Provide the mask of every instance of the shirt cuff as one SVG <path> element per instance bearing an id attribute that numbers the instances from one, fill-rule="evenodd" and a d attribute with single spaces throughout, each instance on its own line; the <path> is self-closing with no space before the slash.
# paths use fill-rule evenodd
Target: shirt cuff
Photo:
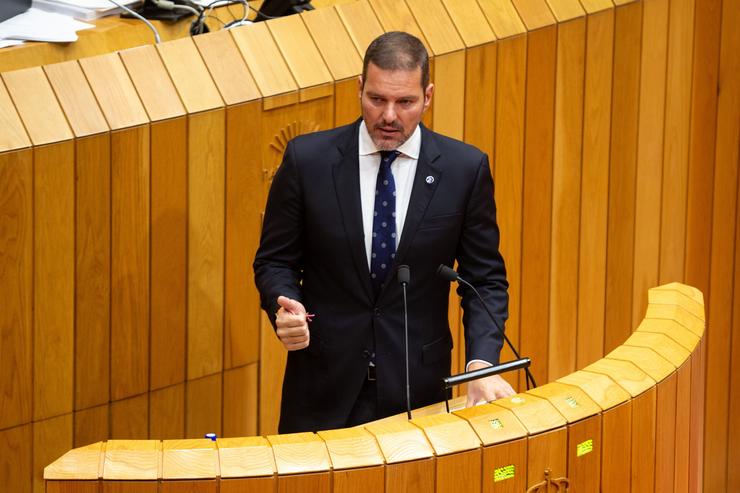
<path id="1" fill-rule="evenodd" d="M 482 363 L 483 363 L 489 366 L 494 366 L 489 362 L 484 360 L 478 359 L 474 359 L 466 363 L 466 370 L 464 371 L 468 372 L 469 370 L 470 365 L 475 362 Z"/>

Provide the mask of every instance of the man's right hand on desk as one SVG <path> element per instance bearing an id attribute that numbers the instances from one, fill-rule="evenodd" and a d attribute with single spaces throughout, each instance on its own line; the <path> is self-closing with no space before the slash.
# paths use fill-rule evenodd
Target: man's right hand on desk
<path id="1" fill-rule="evenodd" d="M 284 296 L 279 296 L 277 302 L 280 307 L 276 314 L 276 334 L 288 351 L 300 350 L 308 347 L 310 340 L 310 334 L 307 322 L 307 313 L 302 303 Z"/>

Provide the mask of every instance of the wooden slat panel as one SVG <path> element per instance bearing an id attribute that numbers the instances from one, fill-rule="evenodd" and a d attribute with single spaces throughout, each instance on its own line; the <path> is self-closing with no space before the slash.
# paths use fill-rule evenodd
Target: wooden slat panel
<path id="1" fill-rule="evenodd" d="M 484 16 L 478 4 L 475 0 L 441 0 L 450 18 L 454 24 L 466 48 L 470 48 L 485 44 L 492 43 L 496 40 L 496 36 Z M 493 86 L 487 85 L 483 87 L 491 87 Z"/>
<path id="2" fill-rule="evenodd" d="M 4 84 L 0 84 L 0 125 L 4 130 L 0 135 L 0 152 L 27 147 L 31 146 L 31 142 L 6 89 Z"/>
<path id="3" fill-rule="evenodd" d="M 111 133 L 112 224 L 111 273 L 111 399 L 116 400 L 148 390 L 149 356 L 149 278 L 150 205 L 149 164 L 150 140 L 148 128 L 142 126 Z"/>
<path id="4" fill-rule="evenodd" d="M 163 483 L 177 483 L 181 481 L 165 481 L 168 480 L 193 479 L 206 479 L 215 478 L 218 474 L 218 453 L 216 443 L 210 440 L 199 439 L 184 440 L 166 440 L 162 442 L 162 477 Z M 192 491 L 200 491 L 197 487 Z"/>
<path id="5" fill-rule="evenodd" d="M 353 79 L 349 79 L 344 81 L 335 83 L 334 90 L 334 107 L 335 111 L 334 118 L 334 126 L 339 126 L 351 123 L 358 119 L 361 113 L 359 93 L 359 85 L 357 80 Z"/>
<path id="6" fill-rule="evenodd" d="M 581 0 L 582 5 L 587 14 L 591 14 L 607 10 L 613 9 L 613 4 L 611 0 Z"/>
<path id="7" fill-rule="evenodd" d="M 318 434 L 324 441 L 332 463 L 333 470 L 363 468 L 371 467 L 385 464 L 375 437 L 362 427 L 335 430 L 318 431 Z"/>
<path id="8" fill-rule="evenodd" d="M 186 384 L 186 423 L 185 434 L 186 438 L 202 438 L 208 433 L 215 433 L 221 437 L 222 421 L 221 423 L 222 409 L 222 372 L 194 380 L 189 380 Z"/>
<path id="9" fill-rule="evenodd" d="M 434 59 L 435 104 L 431 107 L 433 126 L 435 131 L 447 136 L 461 140 L 464 136 L 465 90 L 465 76 L 466 72 L 465 65 L 465 52 L 461 50 L 457 52 L 439 56 Z"/>
<path id="10" fill-rule="evenodd" d="M 489 447 L 483 448 L 482 460 L 483 464 L 482 483 L 482 493 L 517 493 L 525 490 L 527 482 L 527 439 L 523 438 L 517 440 Z M 511 472 L 510 477 L 503 475 L 496 476 L 496 471 L 508 468 Z"/>
<path id="11" fill-rule="evenodd" d="M 578 271 L 579 222 L 581 187 L 581 168 L 586 29 L 586 23 L 584 18 L 561 24 L 558 29 L 555 104 L 555 123 L 552 180 L 552 249 L 550 286 L 549 323 L 550 330 L 549 343 L 548 379 L 553 380 L 576 370 L 576 345 L 572 342 L 577 340 L 578 286 L 573 280 L 573 273 Z"/>
<path id="12" fill-rule="evenodd" d="M 170 481 L 161 483 L 159 490 L 162 493 L 217 493 L 219 484 L 216 480 L 196 480 L 192 481 L 184 480 L 179 480 L 177 481 Z"/>
<path id="13" fill-rule="evenodd" d="M 674 491 L 674 481 L 676 469 L 675 459 L 677 440 L 676 432 L 677 418 L 677 375 L 673 374 L 657 386 L 655 435 L 656 439 L 655 448 L 655 491 Z"/>
<path id="14" fill-rule="evenodd" d="M 279 475 L 326 471 L 331 468 L 331 462 L 325 442 L 317 435 L 313 433 L 293 433 L 295 434 L 270 435 L 266 437 L 273 449 L 277 471 Z"/>
<path id="15" fill-rule="evenodd" d="M 34 493 L 44 493 L 43 471 L 44 467 L 63 454 L 72 447 L 73 439 L 73 424 L 72 413 L 44 420 L 33 422 L 33 489 Z"/>
<path id="16" fill-rule="evenodd" d="M 441 0 L 405 0 L 430 46 L 432 55 L 436 57 L 456 51 L 462 50 L 465 46 L 456 28 L 443 5 Z"/>
<path id="17" fill-rule="evenodd" d="M 652 388 L 632 401 L 631 453 L 631 488 L 631 492 L 653 491 L 655 482 L 656 432 L 656 389 Z"/>
<path id="18" fill-rule="evenodd" d="M 582 368 L 604 355 L 604 332 L 607 242 L 610 135 L 614 17 L 613 9 L 589 16 L 587 20 L 585 67 L 581 191 L 580 236 L 578 282 L 578 322 L 576 346 L 576 368 Z"/>
<path id="19" fill-rule="evenodd" d="M 675 453 L 674 460 L 675 470 L 673 482 L 675 487 L 674 491 L 678 493 L 684 493 L 689 491 L 689 462 L 690 440 L 689 441 L 690 427 L 691 389 L 691 362 L 689 359 L 677 372 L 676 412 L 675 421 L 676 425 L 675 432 Z"/>
<path id="20" fill-rule="evenodd" d="M 338 13 L 361 58 L 364 58 L 365 52 L 371 41 L 384 32 L 382 27 L 373 10 L 367 0 L 359 0 L 359 1 L 343 4 L 339 4 L 334 7 Z"/>
<path id="21" fill-rule="evenodd" d="M 498 42 L 496 98 L 495 151 L 493 157 L 494 181 L 496 185 L 496 199 L 498 204 L 497 219 L 500 229 L 508 233 L 501 236 L 500 250 L 505 259 L 507 267 L 507 276 L 511 280 L 508 292 L 509 296 L 509 317 L 506 324 L 507 337 L 516 345 L 521 344 L 520 327 L 522 237 L 522 200 L 525 126 L 526 64 L 527 39 L 523 36 L 513 39 Z M 513 355 L 508 348 L 504 348 L 500 358 L 505 361 L 512 359 Z M 518 375 L 506 374 L 505 378 L 517 388 Z"/>
<path id="22" fill-rule="evenodd" d="M 139 481 L 135 482 L 127 481 L 104 481 L 102 484 L 102 493 L 158 493 L 158 483 L 155 481 Z"/>
<path id="23" fill-rule="evenodd" d="M 703 458 L 705 451 L 704 435 L 706 412 L 704 400 L 706 395 L 706 370 L 707 346 L 706 341 L 702 340 L 692 354 L 691 367 L 691 400 L 689 441 L 690 439 L 689 458 L 689 491 L 702 491 L 704 480 L 704 465 Z"/>
<path id="24" fill-rule="evenodd" d="M 89 481 L 85 482 L 73 481 L 48 481 L 46 484 L 46 493 L 99 493 L 102 485 L 97 481 Z"/>
<path id="25" fill-rule="evenodd" d="M 108 133 L 76 139 L 76 252 L 75 333 L 74 363 L 75 377 L 75 409 L 83 409 L 108 402 L 110 397 L 110 299 L 111 198 L 110 137 Z"/>
<path id="26" fill-rule="evenodd" d="M 571 491 L 599 491 L 601 484 L 600 470 L 601 466 L 602 428 L 602 415 L 596 415 L 568 426 L 568 451 L 567 456 L 568 468 L 567 477 L 569 478 Z"/>
<path id="27" fill-rule="evenodd" d="M 494 0 L 477 0 L 486 18 L 498 39 L 500 39 L 525 33 L 527 30 L 511 0 L 504 0 L 500 1 Z"/>
<path id="28" fill-rule="evenodd" d="M 362 70 L 362 61 L 336 10 L 332 8 L 322 8 L 310 11 L 302 12 L 301 17 L 326 64 L 334 80 L 338 81 L 359 75 Z"/>
<path id="29" fill-rule="evenodd" d="M 71 412 L 73 408 L 74 384 L 74 314 L 75 272 L 75 193 L 74 144 L 70 141 L 64 143 L 34 148 L 34 375 L 33 385 L 34 399 L 34 421 Z"/>
<path id="30" fill-rule="evenodd" d="M 650 288 L 658 284 L 661 242 L 660 233 L 661 211 L 657 198 L 661 196 L 661 184 L 663 168 L 663 131 L 666 91 L 666 78 L 668 18 L 669 0 L 644 3 L 643 22 L 643 36 L 641 62 L 639 131 L 638 140 L 635 203 L 635 245 L 632 311 L 631 323 L 633 327 L 639 324 L 644 315 L 647 302 L 644 293 Z"/>
<path id="31" fill-rule="evenodd" d="M 635 181 L 640 64 L 640 37 L 642 13 L 642 3 L 634 3 L 616 10 L 615 19 L 614 76 L 613 81 L 611 141 L 619 144 L 611 146 L 610 160 L 608 222 L 607 230 L 608 238 L 606 286 L 606 310 L 604 351 L 608 352 L 622 342 L 631 332 L 631 317 L 632 281 L 634 254 Z"/>
<path id="32" fill-rule="evenodd" d="M 33 144 L 37 146 L 70 139 L 74 136 L 41 67 L 36 67 L 1 74 L 5 84 Z"/>
<path id="33" fill-rule="evenodd" d="M 193 39 L 225 103 L 231 105 L 253 100 L 261 97 L 256 84 L 237 48 L 230 34 L 225 29 L 195 37 Z"/>
<path id="34" fill-rule="evenodd" d="M 632 434 L 627 431 L 632 429 L 632 402 L 631 400 L 602 413 L 602 442 L 601 485 L 603 493 L 622 493 L 629 490 L 631 475 L 631 464 Z"/>
<path id="35" fill-rule="evenodd" d="M 0 355 L 0 393 L 3 397 L 3 403 L 0 407 L 0 430 L 32 421 L 33 407 L 33 237 L 33 196 L 34 192 L 32 150 L 0 153 L 0 242 L 3 253 L 0 257 L 0 297 L 3 301 L 3 308 L 0 312 Z M 13 440 L 17 431 L 6 434 L 7 440 Z M 6 457 L 4 451 L 0 456 Z"/>
<path id="36" fill-rule="evenodd" d="M 738 416 L 740 412 L 740 383 L 737 378 L 740 373 L 740 337 L 736 337 L 740 332 L 740 311 L 737 307 L 740 306 L 740 249 L 736 248 L 735 254 L 733 298 L 733 321 L 732 330 L 733 336 L 731 348 L 731 356 L 729 385 L 728 434 L 728 470 L 727 485 L 729 490 L 740 488 L 740 474 L 735 467 L 731 467 L 732 463 L 731 457 L 735 457 L 740 451 L 740 438 Z M 736 214 L 735 245 L 740 244 L 740 214 Z M 740 156 L 738 156 L 738 166 L 740 166 Z M 736 205 L 740 208 L 740 203 Z"/>
<path id="37" fill-rule="evenodd" d="M 186 320 L 187 306 L 186 298 L 188 197 L 187 136 L 187 120 L 182 117 L 154 123 L 150 127 L 151 149 L 150 177 L 151 181 L 151 219 L 150 260 L 151 264 L 150 365 L 149 389 L 157 389 L 185 381 Z"/>
<path id="38" fill-rule="evenodd" d="M 400 464 L 391 464 L 386 467 L 385 493 L 421 493 L 433 491 L 434 487 L 435 469 L 435 463 L 433 458 L 413 461 Z"/>
<path id="39" fill-rule="evenodd" d="M 136 479 L 143 482 L 155 480 L 161 476 L 161 466 L 162 445 L 160 441 L 150 440 L 108 440 L 106 445 L 102 476 L 106 480 L 125 480 Z"/>
<path id="40" fill-rule="evenodd" d="M 80 67 L 76 61 L 70 61 L 43 67 L 44 71 L 52 87 L 73 132 L 76 137 L 81 137 L 108 131 L 108 126 Z"/>
<path id="41" fill-rule="evenodd" d="M 329 493 L 331 490 L 331 475 L 327 472 L 325 473 L 318 473 L 282 476 L 278 476 L 277 487 L 278 493 Z"/>
<path id="42" fill-rule="evenodd" d="M 547 0 L 547 3 L 554 16 L 559 23 L 565 22 L 585 15 L 584 9 L 578 0 Z"/>
<path id="43" fill-rule="evenodd" d="M 280 401 L 274 397 L 281 394 L 283 376 L 286 363 L 286 351 L 276 335 L 266 315 L 262 311 L 260 321 L 260 334 L 259 407 L 258 411 L 259 421 L 259 434 L 264 435 L 277 433 L 280 413 Z"/>
<path id="44" fill-rule="evenodd" d="M 465 92 L 464 123 L 464 141 L 477 147 L 488 155 L 494 177 L 496 172 L 493 168 L 494 148 L 494 141 L 496 125 L 496 88 L 498 44 L 491 43 L 467 49 L 465 53 Z"/>
<path id="45" fill-rule="evenodd" d="M 223 369 L 223 314 L 224 292 L 224 239 L 225 177 L 224 147 L 225 143 L 225 117 L 223 109 L 194 115 L 189 118 L 188 159 L 188 258 L 187 377 L 191 379 L 215 373 Z"/>
<path id="46" fill-rule="evenodd" d="M 554 114 L 557 32 L 554 26 L 533 32 L 528 35 L 527 76 L 527 96 L 524 158 L 522 240 L 521 305 L 521 321 L 520 346 L 522 354 L 528 355 L 535 363 L 531 368 L 533 376 L 542 383 L 548 381 L 548 347 L 538 342 L 549 338 L 548 320 L 549 316 L 551 242 L 551 226 Z M 520 378 L 520 388 L 524 380 L 523 374 Z"/>
<path id="47" fill-rule="evenodd" d="M 107 403 L 102 405 L 74 412 L 74 446 L 79 447 L 106 440 L 108 436 L 109 426 L 109 406 Z"/>
<path id="48" fill-rule="evenodd" d="M 730 360 L 737 336 L 732 330 L 740 316 L 735 303 L 736 296 L 733 292 L 738 283 L 732 277 L 738 270 L 729 268 L 737 257 L 737 244 L 738 170 L 740 139 L 740 85 L 736 80 L 740 69 L 737 54 L 740 49 L 740 37 L 737 27 L 740 23 L 740 13 L 728 3 L 724 3 L 722 9 L 722 31 L 718 87 L 717 135 L 715 151 L 714 195 L 712 222 L 710 299 L 708 305 L 707 326 L 713 329 L 706 334 L 706 415 L 704 459 L 704 491 L 728 491 L 727 474 L 733 467 L 720 458 L 726 457 L 730 458 L 728 445 L 730 392 L 727 383 L 730 378 Z M 731 390 L 733 401 L 740 390 L 736 387 Z M 733 481 L 737 482 L 735 472 Z"/>
<path id="49" fill-rule="evenodd" d="M 406 4 L 392 0 L 368 0 L 379 21 L 385 31 L 404 31 L 415 36 L 420 39 L 431 55 L 433 52 L 430 46 L 413 15 Z"/>
<path id="50" fill-rule="evenodd" d="M 579 370 L 557 380 L 559 382 L 578 387 L 582 390 L 595 402 L 604 410 L 608 409 L 625 402 L 631 398 L 627 392 L 606 375 L 582 371 Z"/>
<path id="51" fill-rule="evenodd" d="M 156 49 L 149 45 L 123 51 L 119 53 L 147 113 L 151 121 L 158 121 L 184 115 L 185 110 L 172 82 Z"/>
<path id="52" fill-rule="evenodd" d="M 436 492 L 440 493 L 465 491 L 468 492 L 480 491 L 481 485 L 481 476 L 482 456 L 480 448 L 466 452 L 458 453 L 437 457 L 436 462 Z"/>
<path id="53" fill-rule="evenodd" d="M 526 436 L 527 432 L 524 427 L 511 411 L 489 403 L 481 405 L 464 408 L 453 412 L 458 416 L 462 417 L 468 421 L 482 442 L 486 446 L 493 444 L 517 439 Z"/>
<path id="54" fill-rule="evenodd" d="M 335 470 L 332 475 L 332 491 L 335 493 L 379 493 L 384 492 L 385 474 L 385 468 L 382 466 L 345 470 Z"/>
<path id="55" fill-rule="evenodd" d="M 82 59 L 79 62 L 106 119 L 111 129 L 115 130 L 143 124 L 148 121 L 146 113 L 137 95 L 135 88 L 128 76 L 121 60 L 115 53 Z"/>
<path id="56" fill-rule="evenodd" d="M 164 63 L 188 113 L 193 113 L 222 107 L 224 104 L 210 75 L 191 38 L 185 38 L 157 45 L 157 49 Z"/>
<path id="57" fill-rule="evenodd" d="M 223 422 L 222 427 L 223 435 L 227 437 L 238 436 L 251 436 L 257 434 L 258 383 L 258 364 L 256 362 L 245 366 L 224 371 L 223 376 Z"/>
<path id="58" fill-rule="evenodd" d="M 30 493 L 32 489 L 32 469 L 33 431 L 31 423 L 18 427 L 5 429 L 0 432 L 0 470 L 8 472 L 3 474 L 4 486 L 10 490 L 19 493 Z"/>
<path id="59" fill-rule="evenodd" d="M 276 490 L 277 477 L 267 477 L 265 478 L 233 479 L 221 479 L 219 485 L 221 493 L 242 493 L 245 491 L 256 493 L 274 493 Z"/>
<path id="60" fill-rule="evenodd" d="M 163 389 L 153 390 L 149 393 L 149 438 L 160 440 L 167 439 L 179 439 L 185 437 L 185 384 L 181 383 Z"/>
<path id="61" fill-rule="evenodd" d="M 105 445 L 102 441 L 68 451 L 63 456 L 44 468 L 44 479 L 55 480 L 73 479 L 89 481 L 98 479 L 102 470 L 102 462 L 105 452 Z"/>
<path id="62" fill-rule="evenodd" d="M 688 166 L 693 48 L 694 1 L 689 0 L 672 2 L 669 14 L 668 45 L 666 85 L 663 186 L 661 227 L 660 282 L 681 281 L 684 277 Z"/>
<path id="63" fill-rule="evenodd" d="M 145 393 L 140 395 L 112 402 L 110 406 L 110 438 L 125 440 L 141 440 L 146 439 L 149 435 L 148 429 L 149 425 L 149 393 Z"/>
<path id="64" fill-rule="evenodd" d="M 516 8 L 522 20 L 527 28 L 531 33 L 536 30 L 556 23 L 556 21 L 545 1 L 546 0 L 511 0 Z"/>
<path id="65" fill-rule="evenodd" d="M 261 144 L 262 111 L 260 102 L 256 101 L 226 109 L 226 164 L 225 271 L 225 315 L 224 368 L 231 368 L 259 361 L 259 340 L 260 300 L 254 284 L 254 275 L 251 264 L 258 246 L 264 200 L 262 193 L 263 174 L 260 153 L 255 151 Z"/>
<path id="66" fill-rule="evenodd" d="M 258 437 L 228 438 L 218 440 L 220 474 L 222 478 L 255 477 L 260 476 L 272 476 L 276 471 L 274 455 L 272 448 L 266 438 L 260 436 Z"/>
<path id="67" fill-rule="evenodd" d="M 527 482 L 527 486 L 531 487 L 544 479 L 544 471 L 549 468 L 551 472 L 551 478 L 560 478 L 565 476 L 567 472 L 567 428 L 562 428 L 528 437 Z"/>
<path id="68" fill-rule="evenodd" d="M 544 432 L 566 425 L 566 420 L 556 409 L 556 408 L 545 399 L 526 393 L 503 399 L 497 399 L 496 405 L 511 410 L 521 422 L 531 435 Z"/>

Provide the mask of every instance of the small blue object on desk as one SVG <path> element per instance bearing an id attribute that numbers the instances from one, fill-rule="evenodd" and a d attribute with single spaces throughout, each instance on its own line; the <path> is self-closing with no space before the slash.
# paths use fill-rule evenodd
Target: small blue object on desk
<path id="1" fill-rule="evenodd" d="M 205 438 L 215 442 L 217 439 L 217 434 L 213 433 L 208 433 L 204 435 L 204 439 Z"/>

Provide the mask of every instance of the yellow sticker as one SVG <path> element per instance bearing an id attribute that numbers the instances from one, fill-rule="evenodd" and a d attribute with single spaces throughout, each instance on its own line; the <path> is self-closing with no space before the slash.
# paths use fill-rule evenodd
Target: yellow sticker
<path id="1" fill-rule="evenodd" d="M 515 477 L 515 466 L 512 464 L 505 466 L 501 467 L 494 470 L 494 482 L 504 481 L 502 480 L 510 479 Z"/>
<path id="2" fill-rule="evenodd" d="M 490 425 L 493 429 L 502 429 L 505 427 L 504 426 L 498 418 L 495 418 L 489 421 Z"/>
<path id="3" fill-rule="evenodd" d="M 589 439 L 585 441 L 578 444 L 577 445 L 577 457 L 579 457 L 589 453 L 593 451 L 593 439 Z"/>

